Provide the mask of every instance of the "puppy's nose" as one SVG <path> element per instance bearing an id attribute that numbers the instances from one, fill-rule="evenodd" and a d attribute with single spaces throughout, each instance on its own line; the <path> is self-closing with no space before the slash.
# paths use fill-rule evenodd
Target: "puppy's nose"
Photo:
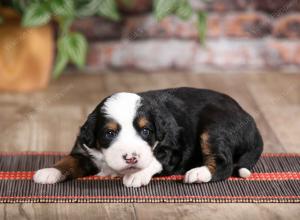
<path id="1" fill-rule="evenodd" d="M 125 154 L 122 156 L 126 163 L 129 164 L 136 164 L 138 162 L 137 158 L 137 154 L 136 153 L 130 154 L 132 155 Z"/>

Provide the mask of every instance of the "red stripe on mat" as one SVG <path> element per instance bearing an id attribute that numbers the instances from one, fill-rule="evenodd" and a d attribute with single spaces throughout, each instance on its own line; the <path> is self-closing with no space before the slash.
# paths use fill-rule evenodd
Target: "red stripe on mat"
<path id="1" fill-rule="evenodd" d="M 64 156 L 69 154 L 65 152 L 0 152 L 0 156 L 20 156 L 24 155 L 29 156 Z M 265 153 L 260 157 L 300 157 L 300 153 Z"/>
<path id="2" fill-rule="evenodd" d="M 300 172 L 276 172 L 272 173 L 252 173 L 250 177 L 246 178 L 246 180 L 252 181 L 256 181 L 263 180 L 261 181 L 286 180 L 300 180 Z M 14 171 L 12 172 L 0 172 L 0 180 L 31 180 L 35 172 L 31 171 Z M 81 180 L 107 180 L 120 179 L 118 178 L 98 176 L 91 176 L 87 177 L 79 178 Z M 152 179 L 157 180 L 182 180 L 184 176 L 167 176 L 163 177 L 155 177 Z M 232 181 L 237 180 L 242 180 L 242 178 L 235 177 L 231 177 L 228 179 Z"/>
<path id="3" fill-rule="evenodd" d="M 47 199 L 152 199 L 150 198 L 156 199 L 154 198 L 163 199 L 185 199 L 189 198 L 214 199 L 273 199 L 299 199 L 300 197 L 300 196 L 201 196 L 195 196 L 191 195 L 185 196 L 164 196 L 158 195 L 160 196 L 136 196 L 133 195 L 129 196 L 0 196 L 0 199 L 38 199 L 42 198 Z"/>

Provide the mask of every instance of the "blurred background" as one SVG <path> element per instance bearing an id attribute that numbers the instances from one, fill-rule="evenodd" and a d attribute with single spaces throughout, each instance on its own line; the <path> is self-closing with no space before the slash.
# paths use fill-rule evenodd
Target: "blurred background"
<path id="1" fill-rule="evenodd" d="M 300 0 L 166 0 L 71 0 L 67 1 L 59 0 L 0 0 L 0 129 L 1 151 L 69 151 L 72 147 L 80 125 L 84 122 L 89 112 L 106 96 L 119 91 L 137 92 L 146 90 L 182 86 L 188 86 L 213 89 L 231 95 L 256 119 L 265 141 L 265 152 L 300 152 L 300 73 Z"/>

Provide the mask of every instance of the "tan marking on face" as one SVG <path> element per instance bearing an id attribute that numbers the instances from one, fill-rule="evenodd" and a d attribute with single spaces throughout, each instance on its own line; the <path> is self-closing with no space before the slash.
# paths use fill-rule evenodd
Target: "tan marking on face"
<path id="1" fill-rule="evenodd" d="M 137 122 L 139 127 L 142 128 L 146 127 L 149 123 L 148 119 L 147 118 L 143 116 L 144 117 L 140 117 L 138 120 L 138 122 Z"/>
<path id="2" fill-rule="evenodd" d="M 84 176 L 85 174 L 81 167 L 79 165 L 79 161 L 75 158 L 71 156 L 67 156 L 60 160 L 53 166 L 58 169 L 62 172 L 62 174 L 68 178 L 76 178 Z"/>
<path id="3" fill-rule="evenodd" d="M 112 121 L 108 122 L 105 126 L 105 128 L 111 130 L 116 131 L 118 128 L 118 124 L 116 122 Z"/>
<path id="4" fill-rule="evenodd" d="M 214 174 L 216 169 L 216 162 L 215 157 L 211 149 L 211 146 L 209 142 L 209 136 L 208 132 L 205 132 L 201 134 L 200 139 L 201 143 L 201 147 L 203 158 L 204 165 L 207 166 L 211 173 Z"/>

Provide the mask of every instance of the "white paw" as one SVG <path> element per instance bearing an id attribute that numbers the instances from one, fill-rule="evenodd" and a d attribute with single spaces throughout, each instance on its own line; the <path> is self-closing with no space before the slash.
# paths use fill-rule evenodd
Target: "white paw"
<path id="1" fill-rule="evenodd" d="M 149 184 L 150 180 L 151 180 L 152 176 L 145 172 L 140 171 L 138 172 L 124 175 L 123 180 L 123 184 L 127 187 L 140 187 Z"/>
<path id="2" fill-rule="evenodd" d="M 251 175 L 251 171 L 246 168 L 241 168 L 237 171 L 239 172 L 239 176 L 243 178 L 246 178 L 250 176 Z"/>
<path id="3" fill-rule="evenodd" d="M 194 183 L 209 182 L 211 180 L 212 176 L 209 170 L 206 166 L 202 166 L 202 167 L 195 168 L 190 170 L 185 174 L 184 181 L 186 183 Z"/>
<path id="4" fill-rule="evenodd" d="M 44 184 L 53 184 L 61 181 L 65 179 L 64 175 L 62 175 L 61 171 L 55 168 L 44 168 L 46 169 L 41 169 L 36 172 L 33 177 L 34 182 Z"/>

